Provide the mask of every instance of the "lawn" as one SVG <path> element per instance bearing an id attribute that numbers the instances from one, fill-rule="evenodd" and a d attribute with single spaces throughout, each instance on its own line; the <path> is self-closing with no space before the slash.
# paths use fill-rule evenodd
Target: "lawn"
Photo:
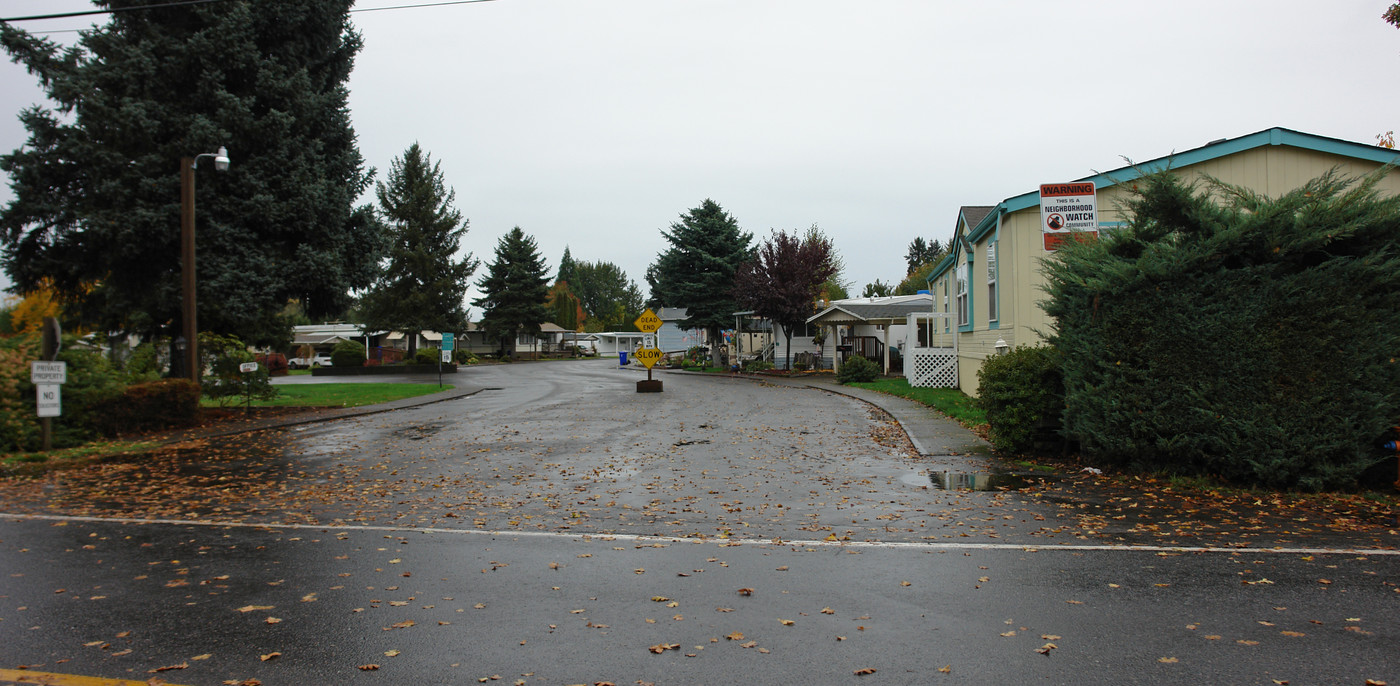
<path id="1" fill-rule="evenodd" d="M 988 423 L 985 411 L 977 405 L 977 400 L 956 389 L 912 387 L 904 377 L 878 379 L 872 382 L 846 384 L 851 386 L 907 398 L 931 407 L 954 419 L 963 425 L 971 428 Z"/>
<path id="2" fill-rule="evenodd" d="M 449 383 L 440 387 L 436 384 L 398 383 L 322 383 L 318 384 L 293 384 L 276 386 L 278 396 L 270 400 L 255 400 L 250 404 L 255 407 L 354 407 L 381 403 L 433 393 L 453 388 Z M 206 407 L 218 407 L 219 403 L 204 398 L 200 403 Z M 226 405 L 232 407 L 244 405 L 241 401 Z"/>

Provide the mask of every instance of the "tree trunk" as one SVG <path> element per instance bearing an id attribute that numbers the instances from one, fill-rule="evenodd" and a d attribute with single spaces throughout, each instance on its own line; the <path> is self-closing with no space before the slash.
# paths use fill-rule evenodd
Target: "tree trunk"
<path id="1" fill-rule="evenodd" d="M 785 371 L 789 372 L 792 370 L 791 363 L 791 358 L 792 354 L 791 349 L 791 335 L 792 327 L 786 326 L 782 326 L 786 339 L 785 354 L 786 359 L 785 364 Z"/>

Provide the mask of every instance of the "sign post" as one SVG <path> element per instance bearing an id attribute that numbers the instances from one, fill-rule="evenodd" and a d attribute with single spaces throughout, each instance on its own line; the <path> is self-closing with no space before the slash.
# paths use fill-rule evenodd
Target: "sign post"
<path id="1" fill-rule="evenodd" d="M 442 365 L 446 363 L 451 363 L 455 340 L 455 336 L 453 333 L 445 332 L 441 334 L 442 338 L 441 343 L 441 353 L 439 359 L 438 369 L 439 373 L 439 386 L 442 387 Z"/>
<path id="2" fill-rule="evenodd" d="M 647 369 L 647 380 L 637 382 L 637 392 L 662 392 L 662 381 L 652 379 L 652 368 L 661 358 L 663 353 L 656 345 L 656 339 L 655 332 L 661 328 L 662 322 L 649 307 L 634 323 L 638 330 L 644 332 L 643 345 L 636 353 L 636 357 Z"/>
<path id="3" fill-rule="evenodd" d="M 1071 239 L 1076 232 L 1097 238 L 1098 230 L 1096 188 L 1092 181 L 1054 184 L 1041 184 L 1040 189 L 1040 202 L 1044 249 L 1053 252 L 1063 241 Z"/>
<path id="4" fill-rule="evenodd" d="M 61 396 L 60 385 L 66 382 L 66 362 L 55 361 L 61 344 L 61 327 L 55 317 L 43 317 L 42 324 L 41 355 L 42 361 L 31 362 L 31 381 L 36 387 L 36 414 L 41 420 L 41 449 L 46 452 L 52 450 L 52 417 L 61 416 Z"/>

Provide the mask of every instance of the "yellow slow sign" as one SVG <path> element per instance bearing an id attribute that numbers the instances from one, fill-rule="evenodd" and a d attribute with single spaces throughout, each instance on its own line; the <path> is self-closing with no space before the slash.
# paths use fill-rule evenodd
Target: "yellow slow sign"
<path id="1" fill-rule="evenodd" d="M 661 350 L 657 348 L 641 348 L 636 351 L 635 355 L 636 359 L 642 363 L 646 368 L 651 369 L 661 358 L 663 354 Z"/>
<path id="2" fill-rule="evenodd" d="M 635 320 L 634 324 L 638 330 L 647 333 L 652 333 L 661 328 L 662 322 L 656 314 L 649 308 Z"/>

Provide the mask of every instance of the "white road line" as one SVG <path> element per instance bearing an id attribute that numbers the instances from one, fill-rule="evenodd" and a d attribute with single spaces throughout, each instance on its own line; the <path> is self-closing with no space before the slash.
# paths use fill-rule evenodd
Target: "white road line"
<path id="1" fill-rule="evenodd" d="M 750 545 L 762 546 L 897 549 L 929 551 L 954 550 L 1001 550 L 1031 552 L 1071 551 L 1076 552 L 1230 553 L 1267 554 L 1333 554 L 1400 557 L 1400 550 L 1352 548 L 1235 547 L 1083 544 L 1057 544 L 1037 545 L 1002 543 L 899 541 L 855 541 L 767 539 L 747 539 L 711 537 L 696 538 L 621 534 L 604 534 L 411 527 L 360 525 L 326 525 L 270 523 L 224 522 L 204 520 L 151 519 L 0 513 L 0 520 L 23 521 L 34 520 L 115 524 L 191 526 L 272 530 L 279 529 L 332 531 L 357 531 L 501 537 L 570 539 L 576 541 L 616 541 L 636 543 L 703 544 L 708 543 L 731 546 Z"/>

